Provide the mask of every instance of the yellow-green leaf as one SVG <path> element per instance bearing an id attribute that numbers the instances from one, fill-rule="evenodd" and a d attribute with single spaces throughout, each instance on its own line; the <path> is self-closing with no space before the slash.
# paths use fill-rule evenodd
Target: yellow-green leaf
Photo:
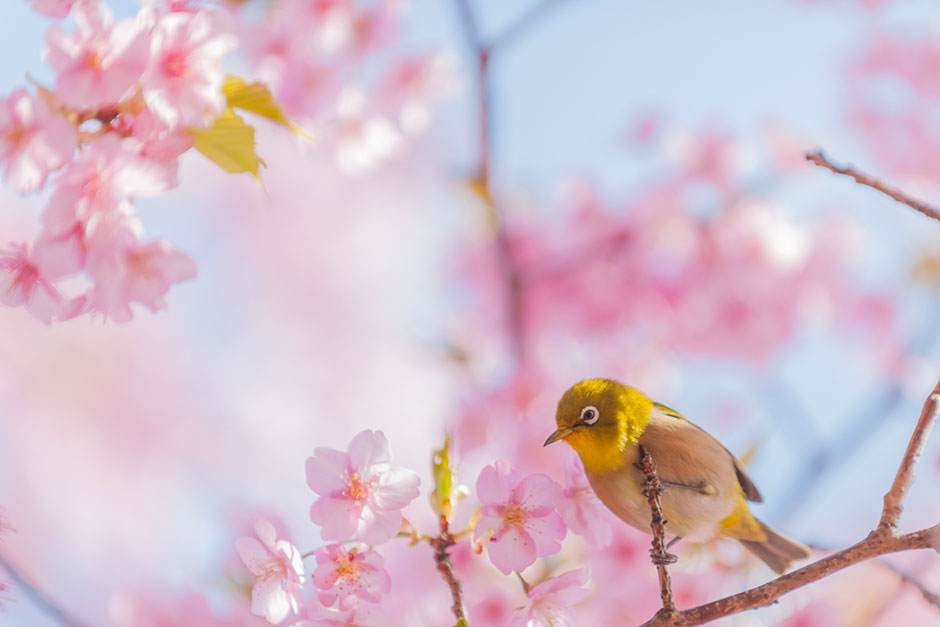
<path id="1" fill-rule="evenodd" d="M 253 128 L 249 125 L 229 107 L 213 123 L 210 127 L 203 129 L 194 129 L 190 131 L 194 138 L 194 148 L 228 172 L 237 173 L 248 172 L 258 178 L 259 166 L 264 164 L 256 154 Z"/>
<path id="2" fill-rule="evenodd" d="M 275 100 L 268 87 L 260 82 L 249 82 L 238 76 L 230 75 L 225 78 L 223 86 L 223 92 L 230 107 L 240 109 L 263 117 L 288 128 L 299 135 L 309 138 L 308 134 L 302 129 L 291 122 Z"/>
<path id="3" fill-rule="evenodd" d="M 446 436 L 442 448 L 433 451 L 432 466 L 435 487 L 430 496 L 433 511 L 440 516 L 450 519 L 453 513 L 454 504 L 455 472 L 450 463 L 450 446 L 451 438 L 449 432 Z"/>

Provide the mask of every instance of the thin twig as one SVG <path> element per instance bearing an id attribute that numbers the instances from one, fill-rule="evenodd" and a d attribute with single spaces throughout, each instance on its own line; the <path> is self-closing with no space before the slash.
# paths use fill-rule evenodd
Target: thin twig
<path id="1" fill-rule="evenodd" d="M 940 596 L 929 589 L 914 576 L 902 571 L 893 565 L 885 561 L 877 560 L 879 565 L 891 571 L 897 575 L 903 584 L 910 586 L 918 590 L 924 599 L 924 600 L 933 605 L 940 611 Z"/>
<path id="2" fill-rule="evenodd" d="M 839 166 L 831 162 L 820 150 L 805 154 L 805 158 L 818 166 L 826 168 L 835 173 L 848 176 L 854 179 L 858 183 L 873 188 L 899 202 L 906 205 L 930 218 L 940 221 L 940 210 L 929 204 L 914 197 L 882 180 L 871 176 L 851 166 Z"/>
<path id="3" fill-rule="evenodd" d="M 449 531 L 449 524 L 445 516 L 440 517 L 440 533 L 438 537 L 430 539 L 429 542 L 434 549 L 434 558 L 438 569 L 450 589 L 452 597 L 452 611 L 459 624 L 466 619 L 462 598 L 461 585 L 454 572 L 449 553 L 450 548 L 456 544 Z"/>
<path id="4" fill-rule="evenodd" d="M 880 526 L 895 529 L 903 509 L 902 505 L 908 491 L 914 480 L 914 471 L 930 433 L 940 414 L 940 381 L 936 386 L 924 405 L 919 419 L 905 453 L 891 488 L 884 498 L 884 506 Z"/>
<path id="5" fill-rule="evenodd" d="M 477 83 L 477 105 L 478 111 L 477 124 L 480 149 L 475 183 L 489 210 L 494 232 L 497 259 L 504 278 L 506 303 L 507 329 L 514 356 L 519 363 L 524 359 L 525 345 L 523 322 L 523 304 L 520 273 L 513 257 L 511 244 L 493 190 L 491 173 L 492 165 L 492 91 L 489 67 L 491 48 L 485 44 L 478 23 L 468 0 L 456 0 L 462 31 L 476 63 Z"/>
<path id="6" fill-rule="evenodd" d="M 925 441 L 940 413 L 938 402 L 940 395 L 940 380 L 925 402 L 891 489 L 885 497 L 881 519 L 878 525 L 865 539 L 850 547 L 762 585 L 728 597 L 690 609 L 666 614 L 664 610 L 656 614 L 644 627 L 686 627 L 700 624 L 749 609 L 767 606 L 777 602 L 782 595 L 857 563 L 879 556 L 906 550 L 930 548 L 936 549 L 940 535 L 940 524 L 905 535 L 898 535 L 896 524 L 907 492 L 914 478 L 914 470 Z"/>
<path id="7" fill-rule="evenodd" d="M 0 553 L 0 569 L 6 571 L 18 589 L 25 593 L 37 607 L 59 623 L 68 627 L 87 627 L 84 623 L 72 616 L 43 593 L 13 566 L 4 556 Z"/>
<path id="8" fill-rule="evenodd" d="M 567 0 L 543 0 L 531 7 L 507 27 L 498 35 L 493 39 L 489 47 L 493 52 L 497 49 L 501 49 L 512 44 L 523 34 L 530 29 L 535 22 L 545 17 L 551 11 Z"/>
<path id="9" fill-rule="evenodd" d="M 663 609 L 657 616 L 661 615 L 665 618 L 675 614 L 676 610 L 672 595 L 671 582 L 666 566 L 676 562 L 677 558 L 666 551 L 665 538 L 665 526 L 667 522 L 664 517 L 660 497 L 664 490 L 658 478 L 656 466 L 650 454 L 644 447 L 640 446 L 641 461 L 637 465 L 645 475 L 646 480 L 642 493 L 647 499 L 651 512 L 651 529 L 653 534 L 652 547 L 650 551 L 651 559 L 658 571 Z"/>

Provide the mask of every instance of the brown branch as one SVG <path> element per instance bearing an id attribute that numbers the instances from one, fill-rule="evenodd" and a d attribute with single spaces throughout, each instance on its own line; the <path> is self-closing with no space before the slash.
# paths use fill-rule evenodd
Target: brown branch
<path id="1" fill-rule="evenodd" d="M 438 570 L 450 589 L 453 603 L 451 608 L 459 626 L 462 621 L 466 622 L 460 581 L 456 577 L 449 554 L 450 548 L 455 545 L 455 541 L 449 530 L 449 523 L 445 516 L 440 517 L 440 534 L 435 538 L 429 539 L 429 544 L 434 548 L 434 557 Z"/>
<path id="2" fill-rule="evenodd" d="M 664 517 L 661 505 L 660 496 L 664 490 L 659 480 L 655 464 L 650 454 L 644 447 L 640 446 L 641 461 L 636 465 L 644 473 L 646 480 L 642 493 L 647 499 L 651 512 L 651 529 L 653 534 L 652 547 L 650 551 L 651 560 L 657 569 L 659 578 L 663 608 L 657 615 L 664 619 L 671 618 L 676 612 L 671 589 L 671 581 L 666 566 L 676 562 L 677 558 L 666 551 L 665 536 L 665 526 L 667 522 Z"/>
<path id="3" fill-rule="evenodd" d="M 884 498 L 884 506 L 880 526 L 896 529 L 898 521 L 903 510 L 902 504 L 910 487 L 914 481 L 914 471 L 930 433 L 940 414 L 940 381 L 926 401 L 891 488 Z"/>
<path id="4" fill-rule="evenodd" d="M 940 221 L 940 210 L 931 205 L 912 196 L 880 179 L 875 178 L 851 166 L 838 166 L 831 162 L 820 150 L 805 154 L 805 158 L 818 166 L 826 168 L 835 173 L 851 177 L 858 183 L 872 188 L 890 197 L 896 201 L 906 205 L 930 218 Z"/>
<path id="5" fill-rule="evenodd" d="M 877 527 L 861 542 L 790 573 L 781 576 L 765 584 L 719 600 L 686 610 L 668 613 L 663 609 L 642 627 L 685 627 L 700 624 L 747 610 L 775 604 L 781 596 L 798 588 L 823 578 L 847 567 L 879 556 L 906 550 L 932 548 L 940 552 L 940 525 L 903 535 L 898 534 L 896 524 L 907 492 L 914 478 L 914 470 L 927 437 L 940 414 L 940 380 L 925 402 L 891 489 L 886 496 L 881 519 Z"/>
<path id="6" fill-rule="evenodd" d="M 512 44 L 523 34 L 532 27 L 535 22 L 543 18 L 566 0 L 542 0 L 531 7 L 507 27 L 498 35 L 493 39 L 489 47 L 491 50 L 500 49 Z"/>
<path id="7" fill-rule="evenodd" d="M 523 319 L 521 277 L 512 254 L 512 246 L 505 228 L 505 222 L 498 207 L 493 190 L 491 173 L 492 167 L 492 94 L 490 71 L 491 46 L 485 44 L 476 19 L 468 0 L 456 0 L 462 31 L 476 63 L 477 83 L 477 125 L 480 148 L 475 184 L 489 210 L 494 233 L 497 259 L 504 278 L 505 289 L 507 326 L 509 338 L 515 358 L 520 362 L 524 360 L 525 346 Z"/>

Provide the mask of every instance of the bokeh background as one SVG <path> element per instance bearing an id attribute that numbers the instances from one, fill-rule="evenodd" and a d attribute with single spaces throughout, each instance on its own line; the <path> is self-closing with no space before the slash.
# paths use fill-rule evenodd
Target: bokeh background
<path id="1" fill-rule="evenodd" d="M 177 190 L 137 204 L 148 233 L 167 238 L 197 261 L 200 277 L 171 289 L 167 312 L 139 311 L 128 325 L 86 317 L 45 327 L 21 309 L 0 309 L 0 506 L 15 532 L 3 534 L 0 552 L 40 589 L 88 625 L 251 625 L 243 573 L 233 543 L 259 515 L 281 520 L 302 552 L 322 544 L 306 513 L 314 496 L 304 482 L 303 463 L 317 445 L 342 449 L 363 428 L 383 429 L 398 462 L 417 471 L 429 486 L 429 455 L 450 429 L 461 457 L 460 479 L 472 487 L 480 467 L 498 458 L 562 479 L 565 451 L 540 445 L 553 428 L 554 404 L 571 382 L 602 375 L 632 383 L 705 427 L 744 458 L 765 499 L 756 514 L 796 539 L 839 549 L 870 531 L 925 396 L 940 375 L 940 226 L 873 191 L 802 162 L 802 153 L 818 147 L 927 199 L 940 199 L 939 13 L 931 1 L 618 2 L 613 0 L 556 0 L 515 28 L 539 1 L 470 0 L 486 42 L 510 33 L 491 58 L 489 193 L 481 193 L 477 65 L 454 1 L 397 2 L 381 32 L 344 57 L 278 57 L 270 45 L 299 1 L 249 2 L 239 9 L 242 48 L 228 60 L 230 70 L 269 81 L 290 115 L 316 137 L 311 143 L 258 120 L 259 153 L 267 163 L 261 182 L 225 173 L 196 153 L 184 157 Z M 887 566 L 865 565 L 794 594 L 778 606 L 724 621 L 730 625 L 940 625 L 940 611 Z M 658 603 L 642 534 L 615 525 L 614 544 L 597 549 L 570 535 L 561 559 L 533 567 L 531 577 L 590 562 L 593 595 L 578 624 L 634 624 L 649 618 Z M 401 625 L 448 625 L 448 597 L 426 549 L 389 548 L 393 585 L 386 610 Z M 723 544 L 684 549 L 674 576 L 681 606 L 709 600 L 769 578 L 770 572 Z M 39 55 L 49 21 L 20 0 L 0 6 L 0 92 L 54 77 Z M 522 590 L 458 548 L 473 625 L 504 624 L 507 609 L 521 605 Z M 929 443 L 905 510 L 903 529 L 935 524 L 940 516 L 940 438 Z M 0 235 L 5 243 L 34 237 L 45 195 L 23 197 L 0 187 Z M 0 623 L 41 627 L 59 624 L 0 572 L 6 585 Z M 917 554 L 890 559 L 891 566 L 940 592 L 940 556 Z M 424 79 L 397 91 L 385 79 L 419 60 Z M 417 525 L 434 527 L 425 492 L 406 512 Z M 406 581 L 426 581 L 426 599 L 404 594 Z M 364 102 L 356 118 L 344 117 L 355 88 Z M 138 4 L 113 0 L 118 15 L 134 15 Z M 383 120 L 374 134 L 362 131 L 368 120 Z"/>

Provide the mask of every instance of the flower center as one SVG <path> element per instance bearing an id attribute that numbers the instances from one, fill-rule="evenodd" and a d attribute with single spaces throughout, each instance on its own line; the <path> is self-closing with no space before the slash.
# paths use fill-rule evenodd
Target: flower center
<path id="1" fill-rule="evenodd" d="M 4 138 L 8 146 L 14 148 L 25 142 L 29 135 L 29 129 L 22 125 L 19 124 L 12 127 L 7 133 Z"/>
<path id="2" fill-rule="evenodd" d="M 189 74 L 190 72 L 187 62 L 187 58 L 185 54 L 178 52 L 174 52 L 167 54 L 164 58 L 163 67 L 165 74 L 174 77 L 183 77 Z"/>
<path id="3" fill-rule="evenodd" d="M 368 500 L 371 482 L 363 480 L 358 473 L 353 473 L 343 494 L 347 498 L 354 501 L 358 506 Z"/>

